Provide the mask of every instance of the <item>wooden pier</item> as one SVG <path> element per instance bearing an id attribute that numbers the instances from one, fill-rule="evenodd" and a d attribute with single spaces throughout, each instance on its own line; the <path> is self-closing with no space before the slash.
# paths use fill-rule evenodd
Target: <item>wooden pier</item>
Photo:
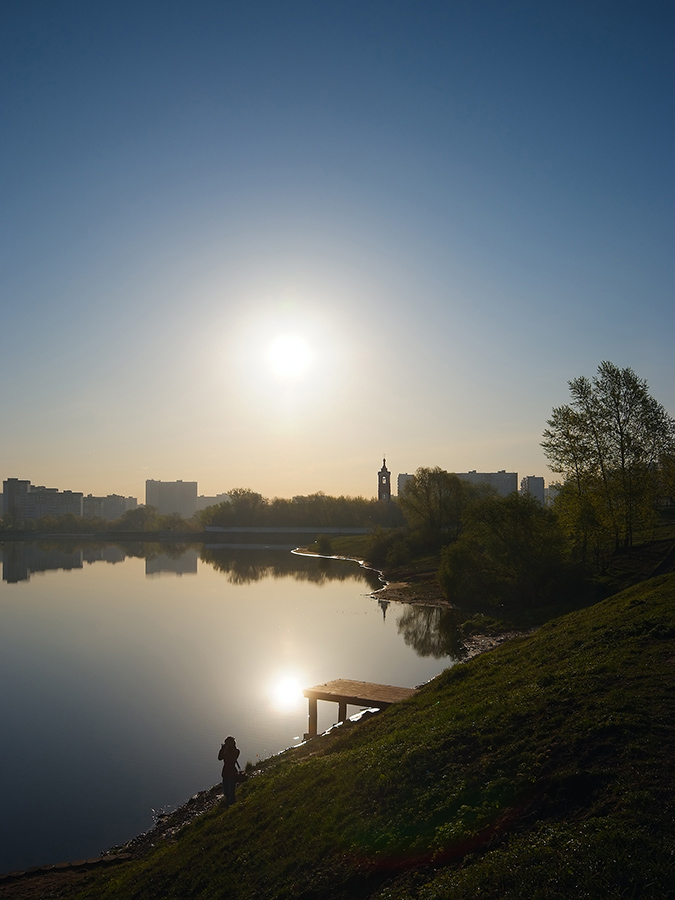
<path id="1" fill-rule="evenodd" d="M 345 721 L 347 717 L 347 705 L 352 705 L 366 707 L 375 707 L 381 709 L 412 696 L 416 693 L 416 689 L 342 679 L 338 679 L 303 690 L 304 696 L 308 698 L 309 706 L 308 731 L 306 737 L 313 737 L 317 735 L 317 722 L 318 700 L 326 700 L 338 703 L 338 721 Z"/>

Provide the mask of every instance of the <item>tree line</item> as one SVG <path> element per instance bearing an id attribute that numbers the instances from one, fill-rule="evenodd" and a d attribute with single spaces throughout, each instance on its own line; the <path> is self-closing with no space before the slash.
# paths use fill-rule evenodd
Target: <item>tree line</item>
<path id="1" fill-rule="evenodd" d="M 69 533 L 112 531 L 147 532 L 199 532 L 207 526 L 358 526 L 375 528 L 367 554 L 374 564 L 392 568 L 427 553 L 440 559 L 438 577 L 448 597 L 461 606 L 475 602 L 528 606 L 556 601 L 591 572 L 601 571 L 614 552 L 629 552 L 637 537 L 646 535 L 658 519 L 658 507 L 675 496 L 675 421 L 651 395 L 646 381 L 629 368 L 622 369 L 605 360 L 591 380 L 584 375 L 569 382 L 570 403 L 553 409 L 541 442 L 551 470 L 561 476 L 560 488 L 551 507 L 543 507 L 526 493 L 499 497 L 491 487 L 473 485 L 438 467 L 418 469 L 397 500 L 386 502 L 360 497 L 333 497 L 320 492 L 305 496 L 269 499 L 249 488 L 231 488 L 228 501 L 205 509 L 187 521 L 177 514 L 163 515 L 148 505 L 127 512 L 114 522 L 65 516 L 55 520 L 48 516 L 34 523 L 36 530 Z"/>
<path id="2" fill-rule="evenodd" d="M 45 516 L 22 525 L 27 528 L 38 531 L 63 534 L 113 532 L 201 532 L 207 526 L 248 526 L 289 527 L 298 526 L 337 527 L 394 527 L 403 523 L 403 516 L 397 505 L 362 497 L 330 496 L 320 492 L 311 495 L 269 499 L 249 488 L 234 488 L 228 491 L 229 500 L 201 511 L 187 519 L 177 513 L 161 514 L 152 506 L 142 506 L 126 511 L 118 520 L 110 521 L 97 518 L 85 518 L 71 514 L 58 517 Z M 4 527 L 9 528 L 13 523 L 7 521 Z"/>
<path id="3" fill-rule="evenodd" d="M 500 497 L 489 487 L 478 488 L 437 467 L 418 469 L 398 500 L 408 527 L 373 536 L 371 556 L 376 564 L 395 566 L 426 552 L 440 555 L 438 579 L 449 599 L 459 605 L 502 605 L 525 607 L 554 603 L 587 585 L 589 577 L 602 572 L 612 554 L 629 552 L 638 535 L 647 537 L 659 518 L 659 507 L 675 496 L 675 421 L 651 395 L 647 383 L 630 368 L 621 369 L 609 362 L 602 362 L 593 380 L 582 376 L 569 382 L 571 404 L 553 409 L 541 442 L 552 471 L 563 477 L 553 505 L 545 507 L 526 493 Z"/>
<path id="4" fill-rule="evenodd" d="M 200 514 L 201 524 L 224 527 L 236 525 L 247 526 L 264 526 L 373 527 L 377 526 L 392 527 L 403 523 L 403 518 L 397 505 L 359 496 L 355 497 L 343 496 L 334 497 L 320 492 L 305 496 L 300 495 L 289 499 L 279 498 L 267 499 L 260 494 L 249 489 L 236 488 L 228 491 L 229 501 L 208 508 Z"/>

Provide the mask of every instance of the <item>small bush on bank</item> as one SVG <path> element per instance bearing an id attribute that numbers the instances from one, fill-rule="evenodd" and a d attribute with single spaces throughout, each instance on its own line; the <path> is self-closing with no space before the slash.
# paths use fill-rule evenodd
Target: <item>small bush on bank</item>
<path id="1" fill-rule="evenodd" d="M 316 543 L 317 552 L 324 556 L 332 555 L 332 542 L 330 536 L 321 533 L 317 538 Z"/>

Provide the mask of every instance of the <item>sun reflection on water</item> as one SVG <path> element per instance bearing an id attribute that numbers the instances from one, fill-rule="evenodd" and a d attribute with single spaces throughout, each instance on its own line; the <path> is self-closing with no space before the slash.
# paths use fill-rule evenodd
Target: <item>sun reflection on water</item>
<path id="1" fill-rule="evenodd" d="M 275 678 L 270 685 L 269 694 L 272 705 L 277 712 L 287 713 L 302 709 L 306 701 L 303 694 L 303 687 L 299 678 L 293 674 L 284 673 Z"/>

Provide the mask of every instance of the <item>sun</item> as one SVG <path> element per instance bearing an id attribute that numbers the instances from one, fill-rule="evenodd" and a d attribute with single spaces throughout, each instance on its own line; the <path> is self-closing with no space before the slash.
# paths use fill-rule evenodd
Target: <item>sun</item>
<path id="1" fill-rule="evenodd" d="M 273 372 L 278 378 L 291 380 L 301 377 L 307 370 L 311 362 L 313 354 L 306 340 L 298 334 L 284 334 L 276 337 L 269 346 L 266 354 L 268 362 Z"/>

